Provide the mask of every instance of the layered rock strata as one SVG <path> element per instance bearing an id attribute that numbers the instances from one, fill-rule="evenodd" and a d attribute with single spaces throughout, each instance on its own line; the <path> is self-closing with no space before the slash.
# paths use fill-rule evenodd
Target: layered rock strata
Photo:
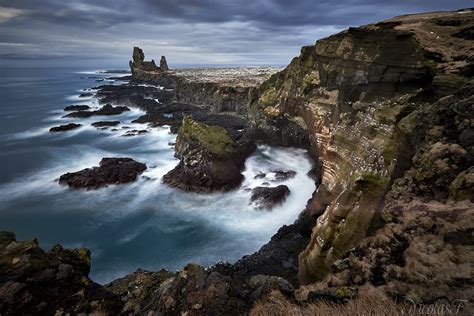
<path id="1" fill-rule="evenodd" d="M 307 210 L 319 219 L 313 230 L 312 239 L 300 256 L 299 265 L 300 280 L 305 283 L 320 279 L 329 273 L 331 264 L 356 245 L 380 223 L 385 195 L 395 179 L 400 177 L 410 167 L 415 149 L 419 146 L 417 135 L 403 124 L 414 124 L 409 118 L 409 114 L 464 86 L 472 93 L 472 62 L 471 58 L 474 48 L 472 42 L 456 35 L 462 30 L 472 27 L 474 18 L 472 11 L 463 11 L 405 16 L 345 31 L 317 42 L 314 46 L 303 47 L 300 55 L 283 71 L 274 75 L 253 92 L 251 98 L 250 113 L 256 133 L 264 141 L 283 145 L 310 146 L 313 155 L 321 164 L 321 183 Z M 439 129 L 448 129 L 462 139 L 469 140 L 473 123 L 467 117 L 458 122 L 459 126 L 450 126 L 449 119 L 439 123 Z M 450 184 L 455 179 L 449 178 L 440 184 L 439 195 L 446 195 L 449 187 L 465 187 L 466 179 Z M 441 137 L 438 151 L 451 150 L 467 151 L 470 141 L 450 147 Z M 455 165 L 457 172 L 465 172 L 471 158 L 464 156 L 464 163 Z M 305 134 L 309 143 L 302 141 Z"/>

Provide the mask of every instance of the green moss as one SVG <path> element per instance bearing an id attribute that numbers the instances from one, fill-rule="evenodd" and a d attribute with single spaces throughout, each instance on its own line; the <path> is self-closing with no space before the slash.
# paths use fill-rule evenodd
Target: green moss
<path id="1" fill-rule="evenodd" d="M 81 248 L 77 250 L 78 255 L 80 260 L 90 265 L 91 261 L 91 253 L 89 249 L 83 248 Z"/>
<path id="2" fill-rule="evenodd" d="M 183 123 L 179 133 L 179 137 L 183 137 L 189 140 L 196 140 L 212 154 L 219 156 L 235 153 L 235 142 L 228 133 L 225 128 L 218 126 L 213 126 L 194 121 L 190 116 L 184 116 Z"/>
<path id="3" fill-rule="evenodd" d="M 356 186 L 357 190 L 384 190 L 385 188 L 388 183 L 388 179 L 384 177 L 377 173 L 371 172 L 363 172 L 360 177 L 356 179 Z"/>
<path id="4" fill-rule="evenodd" d="M 260 104 L 262 104 L 264 106 L 268 106 L 274 104 L 276 99 L 277 93 L 275 88 L 273 87 L 262 92 L 260 99 Z"/>
<path id="5" fill-rule="evenodd" d="M 304 76 L 302 84 L 302 90 L 303 92 L 307 92 L 307 89 L 313 86 L 314 85 L 319 83 L 319 78 L 317 77 L 315 71 L 308 73 Z"/>
<path id="6" fill-rule="evenodd" d="M 341 287 L 336 288 L 334 292 L 334 296 L 339 299 L 350 299 L 355 297 L 357 293 L 357 289 L 354 287 L 345 286 L 341 286 Z"/>

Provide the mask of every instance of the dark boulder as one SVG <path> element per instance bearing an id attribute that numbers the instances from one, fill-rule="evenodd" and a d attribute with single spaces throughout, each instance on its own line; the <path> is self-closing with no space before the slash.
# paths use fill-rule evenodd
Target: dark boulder
<path id="1" fill-rule="evenodd" d="M 283 203 L 286 199 L 290 192 L 290 191 L 286 185 L 280 185 L 276 187 L 257 187 L 252 190 L 251 200 L 254 206 L 259 209 L 270 209 L 279 204 Z"/>
<path id="2" fill-rule="evenodd" d="M 138 175 L 147 169 L 145 164 L 137 162 L 130 158 L 103 158 L 98 167 L 88 168 L 77 172 L 67 173 L 61 176 L 58 183 L 67 184 L 70 188 L 79 189 L 83 188 L 89 190 L 97 189 L 103 187 L 114 184 L 121 184 L 135 181 Z"/>
<path id="3" fill-rule="evenodd" d="M 86 105 L 69 105 L 71 106 L 66 106 L 64 109 L 64 111 L 82 111 L 90 109 L 90 106 Z"/>
<path id="4" fill-rule="evenodd" d="M 284 181 L 295 177 L 296 176 L 296 172 L 291 170 L 287 171 L 279 170 L 278 171 L 274 171 L 275 177 L 275 181 Z"/>
<path id="5" fill-rule="evenodd" d="M 116 126 L 120 124 L 120 121 L 98 121 L 100 122 L 95 122 L 91 124 L 92 126 L 97 127 L 107 127 Z"/>
<path id="6" fill-rule="evenodd" d="M 81 124 L 71 123 L 63 125 L 62 125 L 50 128 L 49 132 L 60 132 L 67 131 L 71 130 L 76 129 L 82 126 Z"/>
<path id="7" fill-rule="evenodd" d="M 63 117 L 68 117 L 87 118 L 93 116 L 97 116 L 104 115 L 102 116 L 118 115 L 131 110 L 127 107 L 123 106 L 118 106 L 114 107 L 108 103 L 98 110 L 92 111 L 81 111 L 73 112 Z"/>

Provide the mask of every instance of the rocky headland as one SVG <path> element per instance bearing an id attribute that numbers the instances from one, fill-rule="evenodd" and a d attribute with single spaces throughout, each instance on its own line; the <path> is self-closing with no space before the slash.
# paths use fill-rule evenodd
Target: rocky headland
<path id="1" fill-rule="evenodd" d="M 405 303 L 454 305 L 463 302 L 458 314 L 470 315 L 473 311 L 474 281 L 472 277 L 474 216 L 474 75 L 473 10 L 400 16 L 377 23 L 349 29 L 304 47 L 286 68 L 268 77 L 269 73 L 233 80 L 216 79 L 202 70 L 199 79 L 190 79 L 199 72 L 173 70 L 144 61 L 142 50 L 134 49 L 131 83 L 121 86 L 101 86 L 96 89 L 99 102 L 139 107 L 148 113 L 135 121 L 153 126 L 168 125 L 178 134 L 175 149 L 180 164 L 163 178 L 166 183 L 187 191 L 208 192 L 231 190 L 242 182 L 241 168 L 256 143 L 307 148 L 316 162 L 311 174 L 318 187 L 295 223 L 283 227 L 258 252 L 242 258 L 234 264 L 220 263 L 207 268 L 191 263 L 176 273 L 165 271 L 151 272 L 140 270 L 102 287 L 87 279 L 90 259 L 84 260 L 81 250 L 67 250 L 57 247 L 46 253 L 34 241 L 17 242 L 11 233 L 0 234 L 1 265 L 0 313 L 8 315 L 48 312 L 76 313 L 103 312 L 111 314 L 206 315 L 227 315 L 304 314 L 305 309 L 321 315 L 329 310 L 320 302 L 331 302 L 331 309 L 360 308 L 371 301 L 376 311 L 401 311 Z M 276 191 L 260 188 L 256 199 L 273 203 L 281 200 L 289 193 L 282 187 Z M 87 184 L 89 173 L 101 172 L 99 168 L 68 176 Z M 292 176 L 291 171 L 274 171 L 274 179 Z M 129 178 L 135 179 L 139 171 L 132 167 Z M 112 178 L 99 183 L 118 182 L 114 170 Z M 51 285 L 46 292 L 38 289 L 44 284 Z M 71 279 L 62 282 L 64 273 Z"/>

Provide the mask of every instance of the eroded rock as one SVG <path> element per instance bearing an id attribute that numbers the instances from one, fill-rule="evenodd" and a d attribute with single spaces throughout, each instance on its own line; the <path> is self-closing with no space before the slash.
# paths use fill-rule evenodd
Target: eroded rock
<path id="1" fill-rule="evenodd" d="M 271 209 L 276 206 L 283 203 L 286 199 L 290 192 L 290 191 L 286 185 L 280 185 L 276 187 L 257 187 L 252 190 L 251 201 L 255 208 L 262 209 Z"/>
<path id="2" fill-rule="evenodd" d="M 106 311 L 113 314 L 119 313 L 123 304 L 117 296 L 92 281 L 88 276 L 90 269 L 90 252 L 86 249 L 65 249 L 56 244 L 48 253 L 40 248 L 36 239 L 25 241 L 16 241 L 14 233 L 0 232 L 0 314 L 5 315 L 54 315 L 58 309 L 66 313 L 77 314 L 84 313 L 88 314 Z"/>
<path id="3" fill-rule="evenodd" d="M 246 158 L 254 148 L 253 144 L 244 139 L 238 141 L 232 137 L 226 129 L 222 127 L 213 125 L 207 125 L 196 121 L 189 117 L 185 117 L 177 138 L 175 147 L 176 155 L 180 160 L 178 166 L 163 177 L 164 182 L 170 185 L 186 191 L 204 192 L 221 191 L 231 190 L 239 185 L 243 179 L 241 172 Z"/>
<path id="4" fill-rule="evenodd" d="M 71 106 L 66 106 L 64 109 L 64 111 L 82 111 L 90 109 L 90 106 L 86 105 L 69 105 Z"/>
<path id="5" fill-rule="evenodd" d="M 87 118 L 93 116 L 101 116 L 118 115 L 131 110 L 127 107 L 123 106 L 117 106 L 115 107 L 109 104 L 106 104 L 98 110 L 92 111 L 79 111 L 70 113 L 64 116 L 64 117 Z"/>
<path id="6" fill-rule="evenodd" d="M 137 162 L 130 158 L 103 158 L 98 167 L 89 168 L 76 172 L 63 174 L 59 179 L 59 183 L 68 185 L 70 187 L 76 189 L 83 189 L 92 190 L 114 184 L 121 184 L 135 181 L 138 175 L 147 169 L 145 164 Z"/>
<path id="7" fill-rule="evenodd" d="M 120 121 L 99 121 L 91 124 L 92 126 L 97 127 L 111 127 L 116 126 L 120 124 Z"/>
<path id="8" fill-rule="evenodd" d="M 68 124 L 62 125 L 50 128 L 49 132 L 60 132 L 67 131 L 71 130 L 76 129 L 82 126 L 82 124 L 70 123 Z"/>

